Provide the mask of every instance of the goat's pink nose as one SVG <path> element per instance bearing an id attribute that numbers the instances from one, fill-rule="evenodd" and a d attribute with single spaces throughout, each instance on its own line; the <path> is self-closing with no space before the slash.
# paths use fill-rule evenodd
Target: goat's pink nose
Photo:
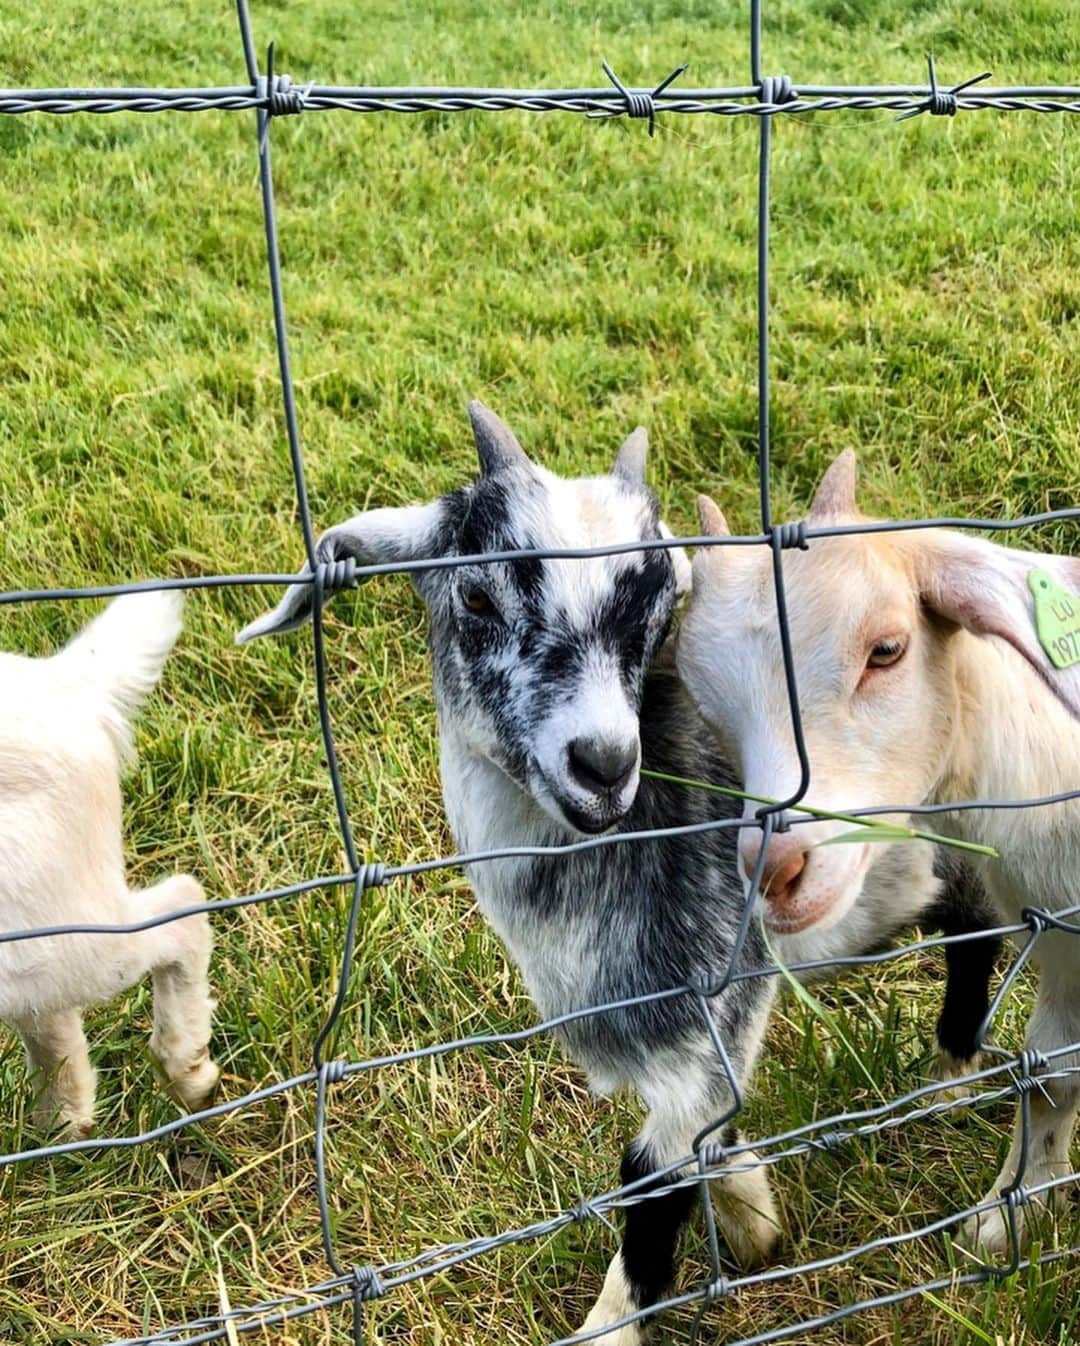
<path id="1" fill-rule="evenodd" d="M 762 892 L 770 903 L 783 907 L 793 896 L 806 865 L 807 855 L 806 851 L 785 848 L 781 850 L 770 848 L 763 867 L 761 883 Z M 760 853 L 760 847 L 752 853 L 743 853 L 743 866 L 748 878 L 753 878 Z"/>

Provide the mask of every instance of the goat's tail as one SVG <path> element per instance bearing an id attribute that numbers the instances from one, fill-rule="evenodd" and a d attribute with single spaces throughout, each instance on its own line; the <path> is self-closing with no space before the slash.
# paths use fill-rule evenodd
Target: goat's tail
<path id="1" fill-rule="evenodd" d="M 132 719 L 158 681 L 166 659 L 182 630 L 183 595 L 179 590 L 137 592 L 116 598 L 63 649 L 58 657 L 66 672 L 94 697 L 96 707 L 122 761 L 130 755 Z"/>

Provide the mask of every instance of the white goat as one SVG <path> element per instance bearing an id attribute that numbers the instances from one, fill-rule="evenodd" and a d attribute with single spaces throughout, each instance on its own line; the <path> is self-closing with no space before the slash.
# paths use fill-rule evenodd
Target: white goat
<path id="1" fill-rule="evenodd" d="M 1080 661 L 1080 601 L 1080 560 L 1011 549 L 942 529 L 815 538 L 805 553 L 784 553 L 784 578 L 802 718 L 811 766 L 810 801 L 827 808 L 1040 797 L 1080 787 Z M 678 664 L 682 677 L 753 793 L 784 798 L 798 779 L 768 555 L 713 547 L 695 557 L 692 605 L 679 634 Z M 1018 922 L 1025 907 L 1057 913 L 1080 904 L 1080 800 L 1042 808 L 958 811 L 940 819 L 953 835 L 995 846 L 1001 858 L 984 863 L 985 884 L 1003 922 Z M 773 838 L 763 874 L 769 886 L 765 920 L 778 932 L 808 931 L 846 924 L 861 908 L 871 847 L 817 845 L 845 825 L 820 821 Z M 1080 1043 L 1080 936 L 1050 929 L 1040 936 L 1033 956 L 1041 971 L 1038 1000 L 1026 1037 L 1026 1047 L 1042 1053 Z M 1031 1140 L 1023 1182 L 1029 1188 L 1070 1174 L 1069 1143 L 1080 1100 L 1080 1075 L 1067 1075 L 1030 1094 Z M 857 523 L 854 456 L 849 450 L 833 463 L 816 493 L 808 521 L 815 526 Z M 1033 596 L 1039 586 L 1069 628 L 1053 662 L 1036 630 Z M 1008 1215 L 999 1207 L 969 1221 L 965 1234 L 995 1256 L 1008 1246 Z M 1022 1156 L 1019 1118 L 1012 1148 L 989 1199 L 1012 1181 Z M 721 535 L 727 528 L 715 504 L 699 500 L 704 531 Z M 743 864 L 752 864 L 762 843 L 754 832 L 742 832 Z M 1080 1067 L 1080 1050 L 1054 1059 L 1055 1070 Z"/>
<path id="2" fill-rule="evenodd" d="M 119 924 L 140 921 L 203 901 L 202 889 L 192 877 L 179 874 L 145 890 L 131 891 L 126 884 L 122 850 L 120 768 L 131 755 L 131 719 L 156 682 L 181 629 L 182 598 L 175 593 L 155 592 L 118 598 L 55 657 L 39 659 L 0 653 L 0 932 L 73 924 Z M 63 935 L 0 943 L 0 1017 L 19 1030 L 35 1077 L 37 1121 L 61 1126 L 69 1136 L 87 1136 L 93 1128 L 95 1081 L 82 1024 L 83 1008 L 110 1000 L 151 972 L 155 983 L 151 1046 L 179 1102 L 194 1108 L 212 1092 L 220 1073 L 208 1054 L 212 1005 L 207 978 L 212 935 L 205 913 L 134 934 Z"/>

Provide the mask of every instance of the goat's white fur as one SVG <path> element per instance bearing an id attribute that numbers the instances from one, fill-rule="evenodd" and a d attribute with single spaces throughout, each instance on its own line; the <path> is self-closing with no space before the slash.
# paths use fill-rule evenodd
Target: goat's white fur
<path id="1" fill-rule="evenodd" d="M 1026 578 L 1032 567 L 1050 570 L 1068 587 L 1080 591 L 1080 560 L 1019 551 L 937 530 L 817 539 L 806 554 L 785 556 L 785 584 L 804 730 L 811 759 L 811 802 L 825 806 L 1031 798 L 1080 786 L 1080 666 L 1057 673 L 1037 642 Z M 795 772 L 773 590 L 766 559 L 720 554 L 718 549 L 695 558 L 694 598 L 679 636 L 678 667 L 700 707 L 743 767 L 750 791 L 783 796 Z M 1001 858 L 984 864 L 987 888 L 1003 922 L 1018 922 L 1025 906 L 1058 912 L 1080 903 L 1080 800 L 1037 809 L 964 811 L 939 818 L 940 830 L 995 847 Z M 1034 951 L 1041 982 L 1025 1045 L 1042 1053 L 1080 1041 L 1080 943 L 1074 934 L 1042 933 Z M 795 897 L 786 908 L 807 911 L 811 922 L 797 940 L 828 942 L 829 928 L 862 919 L 865 896 L 851 846 L 812 850 L 801 883 L 814 886 L 809 898 Z M 1023 1181 L 1028 1188 L 1069 1173 L 1069 1143 L 1080 1102 L 1080 1077 L 1068 1076 L 1032 1093 L 1030 1145 Z M 853 457 L 849 452 L 831 467 L 813 503 L 811 522 L 856 522 Z M 993 1256 L 1003 1253 L 1009 1240 L 1004 1213 L 998 1209 L 970 1222 L 965 1232 Z M 907 639 L 906 653 L 891 667 L 868 669 L 867 650 L 892 631 Z M 1014 1180 L 1020 1156 L 1020 1117 L 1012 1148 L 989 1199 Z M 826 838 L 829 823 L 798 829 L 805 846 Z M 1079 1052 L 1054 1059 L 1056 1068 L 1080 1066 Z M 702 517 L 721 532 L 723 521 L 703 504 Z"/>
<path id="2" fill-rule="evenodd" d="M 139 892 L 127 888 L 122 851 L 120 769 L 130 757 L 132 716 L 153 687 L 181 628 L 181 595 L 159 591 L 118 598 L 55 657 L 39 659 L 0 653 L 0 931 L 78 924 L 132 923 L 203 901 L 203 892 L 194 878 L 180 874 Z M 95 1078 L 82 1025 L 83 1008 L 110 1000 L 151 972 L 154 982 L 154 1016 L 151 1046 L 177 1099 L 189 1108 L 202 1102 L 215 1087 L 219 1070 L 208 1057 L 212 1005 L 207 978 L 212 935 L 205 913 L 134 934 L 61 935 L 0 944 L 0 1017 L 19 1030 L 35 1080 L 37 1118 L 81 1136 L 93 1127 Z"/>

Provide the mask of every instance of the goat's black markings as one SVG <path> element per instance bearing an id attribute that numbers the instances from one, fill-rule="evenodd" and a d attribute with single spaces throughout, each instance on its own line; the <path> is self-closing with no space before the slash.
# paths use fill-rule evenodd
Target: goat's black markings
<path id="1" fill-rule="evenodd" d="M 654 1197 L 650 1201 L 627 1207 L 622 1250 L 623 1267 L 635 1307 L 643 1308 L 658 1302 L 674 1281 L 675 1256 L 680 1235 L 699 1199 L 697 1187 L 682 1187 Z M 659 1166 L 644 1148 L 634 1141 L 624 1152 L 621 1167 L 621 1183 L 626 1185 L 649 1177 Z M 660 1180 L 646 1185 L 642 1190 L 657 1191 L 666 1185 Z"/>
<path id="2" fill-rule="evenodd" d="M 988 937 L 945 946 L 947 976 L 945 996 L 936 1031 L 940 1048 L 958 1061 L 970 1062 L 979 1051 L 978 1031 L 986 1016 L 990 1003 L 989 983 L 1002 945 L 1000 937 Z M 939 848 L 934 869 L 945 885 L 941 898 L 926 913 L 926 923 L 948 936 L 980 930 L 991 931 L 997 924 L 996 916 L 971 866 L 952 853 Z"/>

